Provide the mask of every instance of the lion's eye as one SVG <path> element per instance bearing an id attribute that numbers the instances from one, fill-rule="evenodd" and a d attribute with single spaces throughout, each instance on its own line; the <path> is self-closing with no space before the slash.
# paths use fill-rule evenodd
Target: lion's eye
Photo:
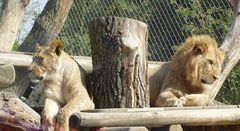
<path id="1" fill-rule="evenodd" d="M 212 60 L 208 60 L 208 61 L 212 66 L 214 63 L 214 61 Z"/>

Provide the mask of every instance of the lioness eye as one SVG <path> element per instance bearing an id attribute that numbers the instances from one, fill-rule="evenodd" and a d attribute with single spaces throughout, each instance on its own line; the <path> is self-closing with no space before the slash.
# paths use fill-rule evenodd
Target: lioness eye
<path id="1" fill-rule="evenodd" d="M 43 60 L 43 57 L 38 57 L 40 56 L 36 57 L 35 57 L 34 61 L 38 64 L 41 65 Z"/>

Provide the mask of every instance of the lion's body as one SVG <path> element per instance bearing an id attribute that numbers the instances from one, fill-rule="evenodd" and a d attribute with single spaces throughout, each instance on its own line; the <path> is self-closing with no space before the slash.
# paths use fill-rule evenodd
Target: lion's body
<path id="1" fill-rule="evenodd" d="M 208 101 L 210 95 L 207 88 L 203 85 L 213 83 L 218 77 L 221 72 L 222 68 L 222 64 L 225 56 L 224 52 L 218 47 L 216 41 L 212 38 L 206 35 L 202 35 L 198 36 L 193 36 L 187 39 L 185 43 L 178 49 L 170 62 L 164 64 L 159 67 L 158 71 L 149 70 L 150 82 L 149 86 L 150 90 L 150 101 L 152 106 L 184 106 L 205 105 Z"/>
<path id="2" fill-rule="evenodd" d="M 60 41 L 54 41 L 50 47 L 38 47 L 38 50 L 35 55 L 33 59 L 33 63 L 31 64 L 29 68 L 31 71 L 30 75 L 33 80 L 35 79 L 42 78 L 43 80 L 43 88 L 45 100 L 42 115 L 43 124 L 50 130 L 55 130 L 54 129 L 65 131 L 69 130 L 68 123 L 68 119 L 70 115 L 76 112 L 87 109 L 93 109 L 94 105 L 87 92 L 85 84 L 85 73 L 83 69 L 66 53 L 62 49 L 58 49 L 61 45 Z"/>

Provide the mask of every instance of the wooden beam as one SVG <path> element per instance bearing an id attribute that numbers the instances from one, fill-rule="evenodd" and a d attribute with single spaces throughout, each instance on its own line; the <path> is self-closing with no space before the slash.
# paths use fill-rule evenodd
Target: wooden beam
<path id="1" fill-rule="evenodd" d="M 236 65 L 240 58 L 240 18 L 240 0 L 238 0 L 234 3 L 236 4 L 234 7 L 234 16 L 232 24 L 230 27 L 228 32 L 221 46 L 221 47 L 226 53 L 226 57 L 224 65 L 223 71 L 220 76 L 221 77 L 212 84 L 205 87 L 211 90 L 208 91 L 210 91 L 211 97 L 209 102 L 211 103 L 215 98 L 225 80 L 228 75 L 235 65 Z"/>
<path id="2" fill-rule="evenodd" d="M 0 60 L 1 58 L 0 64 L 8 64 L 16 66 L 29 66 L 31 64 L 32 60 L 32 54 L 30 53 L 14 52 L 11 53 L 7 52 L 0 52 Z"/>
<path id="3" fill-rule="evenodd" d="M 25 52 L 0 52 L 0 66 L 1 64 L 3 65 L 8 64 L 16 66 L 28 67 L 31 63 L 32 61 L 32 57 L 33 53 Z M 87 56 L 71 56 L 88 72 L 92 72 L 92 58 Z M 153 70 L 155 70 L 161 66 L 164 62 L 148 61 L 148 69 Z"/>
<path id="4" fill-rule="evenodd" d="M 3 64 L 3 65 L 7 64 L 17 66 L 27 67 L 31 64 L 32 60 L 32 57 L 33 53 L 25 52 L 0 52 L 0 65 Z M 87 71 L 91 71 L 92 69 L 92 62 L 91 57 L 79 56 L 71 56 Z"/>
<path id="5" fill-rule="evenodd" d="M 135 126 L 156 127 L 160 127 L 166 125 L 176 124 L 180 124 L 184 126 L 202 126 L 202 125 L 206 126 L 215 125 L 213 126 L 220 125 L 235 125 L 240 124 L 240 109 L 236 106 L 222 106 L 218 107 L 183 107 L 178 109 L 174 107 L 162 108 L 144 108 L 134 109 L 136 108 L 128 109 L 101 109 L 88 111 L 84 111 L 79 113 L 73 114 L 70 118 L 70 127 L 78 129 L 80 127 L 124 127 Z"/>

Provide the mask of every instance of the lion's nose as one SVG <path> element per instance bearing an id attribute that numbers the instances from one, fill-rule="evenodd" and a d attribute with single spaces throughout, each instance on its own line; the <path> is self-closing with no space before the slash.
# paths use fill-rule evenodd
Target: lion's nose
<path id="1" fill-rule="evenodd" d="M 44 77 L 40 77 L 40 80 L 43 80 Z"/>

